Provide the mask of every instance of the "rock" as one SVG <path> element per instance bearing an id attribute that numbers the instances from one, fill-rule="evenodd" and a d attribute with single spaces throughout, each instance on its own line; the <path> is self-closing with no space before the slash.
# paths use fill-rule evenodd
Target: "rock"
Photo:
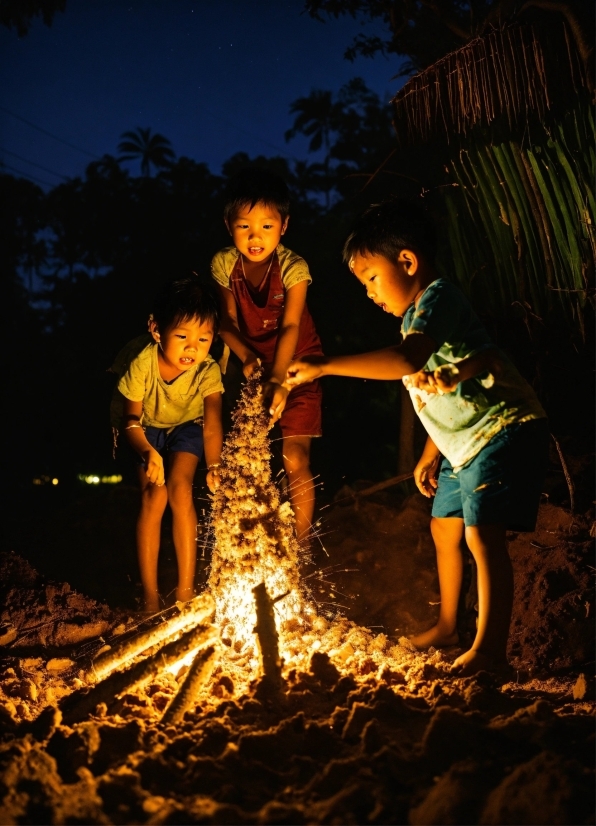
<path id="1" fill-rule="evenodd" d="M 587 682 L 584 674 L 582 672 L 578 677 L 577 681 L 573 687 L 573 699 L 577 701 L 579 700 L 583 700 L 586 694 L 587 690 Z"/>
<path id="2" fill-rule="evenodd" d="M 109 627 L 109 622 L 102 620 L 87 622 L 82 623 L 76 622 L 59 622 L 56 626 L 51 641 L 52 644 L 59 647 L 67 645 L 76 645 L 88 640 L 98 637 L 105 633 Z"/>
<path id="3" fill-rule="evenodd" d="M 18 632 L 15 626 L 11 623 L 5 623 L 0 626 L 0 646 L 6 646 L 11 644 L 17 637 Z"/>
<path id="4" fill-rule="evenodd" d="M 21 699 L 33 702 L 37 701 L 38 697 L 38 689 L 35 683 L 29 679 L 23 679 L 17 687 L 17 694 Z"/>
<path id="5" fill-rule="evenodd" d="M 66 658 L 51 658 L 46 664 L 46 669 L 49 673 L 54 674 L 62 673 L 63 672 L 75 665 L 74 661 L 70 659 Z"/>

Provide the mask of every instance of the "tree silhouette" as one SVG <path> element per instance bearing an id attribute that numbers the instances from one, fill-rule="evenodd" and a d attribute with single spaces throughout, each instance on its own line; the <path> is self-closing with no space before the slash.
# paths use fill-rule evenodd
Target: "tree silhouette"
<path id="1" fill-rule="evenodd" d="M 295 166 L 295 174 L 302 189 L 324 193 L 326 207 L 330 208 L 331 192 L 335 188 L 343 194 L 354 187 L 345 185 L 346 178 L 358 173 L 372 172 L 393 148 L 394 140 L 391 125 L 391 111 L 386 102 L 382 102 L 377 94 L 368 88 L 362 78 L 356 77 L 346 83 L 335 96 L 331 91 L 313 90 L 308 97 L 299 98 L 291 104 L 290 113 L 296 115 L 293 127 L 285 133 L 286 140 L 292 140 L 298 133 L 310 138 L 309 151 L 316 152 L 323 149 L 325 154 L 321 163 L 308 164 L 298 162 Z"/>
<path id="2" fill-rule="evenodd" d="M 339 112 L 337 103 L 333 99 L 332 91 L 327 90 L 313 90 L 308 97 L 302 97 L 295 100 L 290 107 L 290 114 L 296 115 L 292 128 L 286 131 L 285 138 L 287 142 L 300 134 L 311 138 L 309 145 L 309 152 L 315 152 L 323 148 L 325 153 L 323 162 L 324 174 L 323 188 L 324 188 L 327 206 L 329 206 L 331 183 L 329 176 L 330 146 L 330 135 L 337 129 L 337 125 Z"/>
<path id="3" fill-rule="evenodd" d="M 119 162 L 140 159 L 142 176 L 150 177 L 151 165 L 157 169 L 169 167 L 175 158 L 175 154 L 168 139 L 159 133 L 151 134 L 151 129 L 138 127 L 136 130 L 123 133 L 117 151 L 126 153 L 119 158 Z"/>
<path id="4" fill-rule="evenodd" d="M 594 24 L 593 5 L 583 0 L 473 0 L 383 0 L 304 0 L 304 10 L 316 19 L 323 20 L 325 16 L 337 19 L 342 16 L 347 15 L 362 22 L 380 22 L 385 28 L 386 36 L 370 35 L 361 32 L 354 39 L 344 54 L 345 58 L 352 61 L 359 56 L 372 57 L 378 54 L 408 57 L 403 63 L 397 76 L 407 76 L 426 68 L 444 56 L 495 27 L 499 28 L 517 17 L 537 11 L 566 21 L 588 73 L 592 71 L 593 58 Z"/>
<path id="5" fill-rule="evenodd" d="M 26 36 L 35 17 L 41 16 L 45 25 L 50 26 L 56 12 L 65 10 L 66 0 L 0 0 L 0 24 L 10 29 L 15 29 L 19 37 Z"/>
<path id="6" fill-rule="evenodd" d="M 318 151 L 322 146 L 328 153 L 330 142 L 330 133 L 334 130 L 337 119 L 337 109 L 330 90 L 313 90 L 309 96 L 299 98 L 290 105 L 290 114 L 297 114 L 292 128 L 286 131 L 285 135 L 286 141 L 290 140 L 300 133 L 311 138 L 309 145 L 309 151 L 313 152 Z"/>

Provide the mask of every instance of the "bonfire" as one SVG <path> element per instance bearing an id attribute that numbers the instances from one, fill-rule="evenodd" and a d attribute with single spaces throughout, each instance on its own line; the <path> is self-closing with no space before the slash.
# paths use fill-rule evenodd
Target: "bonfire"
<path id="1" fill-rule="evenodd" d="M 39 587 L 39 576 L 17 557 L 0 558 L 0 572 L 19 585 L 7 591 L 2 621 L 12 618 L 18 634 L 0 665 L 0 718 L 6 731 L 0 739 L 0 822 L 5 823 L 406 823 L 575 823 L 592 822 L 593 682 L 583 674 L 515 682 L 499 690 L 487 674 L 458 680 L 449 675 L 450 652 L 417 652 L 362 627 L 318 604 L 300 579 L 301 549 L 295 538 L 292 513 L 272 482 L 269 466 L 270 450 L 258 379 L 246 386 L 222 455 L 222 484 L 214 499 L 209 535 L 214 557 L 207 590 L 187 603 L 175 605 L 136 629 L 133 617 L 125 621 L 64 585 Z M 518 663 L 550 664 L 553 639 L 565 616 L 576 635 L 574 662 L 585 662 L 591 655 L 592 618 L 579 621 L 593 606 L 588 573 L 581 565 L 590 545 L 587 522 L 570 535 L 574 517 L 553 506 L 543 506 L 540 529 L 530 543 L 512 542 L 514 558 L 522 565 L 511 643 L 521 651 Z M 382 601 L 384 584 L 393 590 L 409 581 L 406 567 L 364 581 L 363 567 L 375 568 L 375 540 L 391 550 L 399 543 L 401 553 L 380 557 L 401 564 L 420 552 L 428 532 L 424 501 L 397 512 L 377 504 L 335 511 L 328 524 L 344 527 L 331 552 L 337 557 L 340 542 L 361 561 L 357 590 L 369 589 L 359 616 L 370 622 L 369 606 Z M 572 588 L 558 597 L 551 591 L 563 564 Z M 63 647 L 67 632 L 76 635 L 77 650 Z M 564 637 L 564 654 L 571 652 L 572 633 Z M 533 587 L 536 579 L 549 585 L 549 591 Z M 53 658 L 25 655 L 49 650 Z M 34 638 L 42 648 L 22 648 Z M 398 598 L 413 607 L 404 590 Z M 84 614 L 87 625 L 73 622 Z"/>
<path id="2" fill-rule="evenodd" d="M 243 390 L 240 402 L 234 414 L 234 425 L 226 440 L 222 455 L 221 482 L 214 496 L 212 514 L 213 554 L 208 587 L 216 602 L 216 622 L 222 631 L 222 640 L 227 649 L 227 658 L 253 671 L 258 667 L 258 655 L 254 632 L 257 625 L 256 599 L 255 589 L 264 584 L 264 592 L 274 604 L 277 630 L 280 635 L 282 657 L 291 657 L 293 632 L 308 633 L 317 625 L 316 610 L 308 598 L 299 574 L 301 550 L 295 534 L 294 515 L 288 502 L 282 502 L 278 490 L 271 477 L 268 416 L 263 403 L 260 376 L 254 373 Z"/>
<path id="3" fill-rule="evenodd" d="M 180 686 L 163 715 L 163 723 L 174 723 L 196 704 L 215 676 L 235 696 L 245 693 L 253 682 L 262 678 L 272 687 L 281 691 L 285 676 L 308 670 L 313 653 L 326 654 L 338 669 L 355 674 L 380 673 L 403 661 L 409 647 L 405 639 L 391 649 L 384 633 L 376 636 L 336 613 L 331 620 L 319 614 L 314 600 L 301 578 L 300 567 L 304 553 L 296 537 L 293 511 L 272 480 L 270 462 L 269 418 L 264 405 L 258 372 L 245 385 L 223 450 L 219 486 L 214 496 L 208 535 L 212 550 L 212 561 L 207 590 L 188 603 L 177 605 L 159 624 L 107 647 L 96 654 L 85 676 L 92 688 L 75 694 L 62 706 L 67 721 L 82 720 L 100 704 L 144 687 L 161 672 L 177 676 Z"/>

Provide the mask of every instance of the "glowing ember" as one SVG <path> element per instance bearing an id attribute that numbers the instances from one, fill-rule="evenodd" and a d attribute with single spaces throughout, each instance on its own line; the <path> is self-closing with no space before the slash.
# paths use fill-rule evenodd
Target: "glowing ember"
<path id="1" fill-rule="evenodd" d="M 259 376 L 254 375 L 245 387 L 234 415 L 234 425 L 226 440 L 222 455 L 221 484 L 214 496 L 212 518 L 214 545 L 209 586 L 216 603 L 216 621 L 222 630 L 222 639 L 229 649 L 229 657 L 253 670 L 259 665 L 255 636 L 256 615 L 253 589 L 263 582 L 275 605 L 281 653 L 286 659 L 289 652 L 284 648 L 285 630 L 296 627 L 308 630 L 316 616 L 314 607 L 305 596 L 299 573 L 300 547 L 295 535 L 293 513 L 288 503 L 281 503 L 279 493 L 271 478 L 268 432 L 268 416 L 263 405 Z"/>

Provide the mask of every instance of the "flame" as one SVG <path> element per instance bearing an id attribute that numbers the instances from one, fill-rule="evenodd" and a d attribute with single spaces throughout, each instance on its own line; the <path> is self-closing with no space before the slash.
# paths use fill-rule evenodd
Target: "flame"
<path id="1" fill-rule="evenodd" d="M 258 674 L 261 669 L 255 632 L 256 612 L 253 588 L 264 582 L 268 595 L 273 598 L 281 659 L 286 673 L 292 668 L 308 671 L 313 652 L 326 653 L 340 671 L 355 675 L 381 674 L 386 667 L 397 668 L 409 654 L 401 645 L 392 645 L 384 634 L 376 635 L 339 616 L 330 621 L 320 616 L 300 576 L 301 549 L 295 534 L 294 514 L 288 502 L 281 502 L 279 492 L 271 478 L 268 416 L 263 404 L 260 376 L 254 374 L 244 388 L 238 405 L 233 415 L 234 425 L 226 439 L 222 453 L 219 487 L 214 495 L 209 534 L 213 552 L 208 588 L 216 604 L 215 623 L 220 629 L 222 648 L 220 661 L 223 668 L 233 674 L 237 692 Z M 174 672 L 193 659 L 189 654 L 169 669 Z"/>
<path id="2" fill-rule="evenodd" d="M 296 626 L 304 631 L 311 627 L 316 611 L 306 596 L 299 572 L 301 550 L 295 535 L 294 515 L 288 502 L 281 503 L 279 492 L 271 478 L 268 431 L 269 421 L 263 404 L 260 377 L 254 374 L 245 387 L 234 415 L 234 425 L 226 440 L 222 455 L 220 485 L 214 496 L 211 527 L 214 541 L 213 558 L 208 586 L 216 602 L 216 623 L 222 628 L 222 639 L 229 657 L 254 673 L 258 668 L 258 656 L 254 633 L 256 614 L 252 589 L 264 581 L 268 593 L 275 602 L 277 628 L 280 636 L 280 654 L 286 661 L 293 656 L 287 643 L 287 629 Z"/>

